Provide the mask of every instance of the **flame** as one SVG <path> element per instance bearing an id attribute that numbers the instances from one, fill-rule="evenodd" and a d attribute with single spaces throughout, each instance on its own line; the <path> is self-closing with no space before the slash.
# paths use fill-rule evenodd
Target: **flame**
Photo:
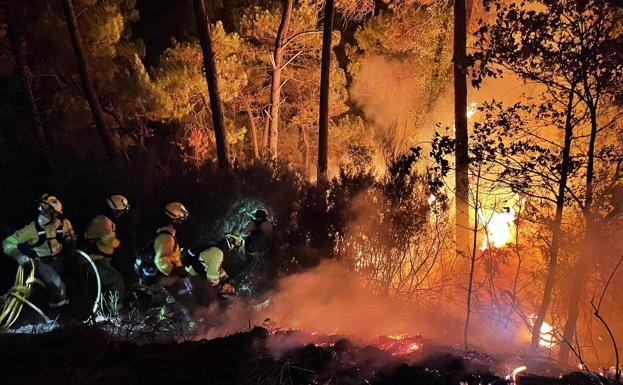
<path id="1" fill-rule="evenodd" d="M 544 348 L 552 349 L 556 344 L 555 332 L 555 328 L 550 324 L 544 321 L 543 322 L 540 329 L 540 335 L 539 346 L 546 347 Z M 534 314 L 529 317 L 529 322 L 533 327 L 537 317 Z"/>
<path id="2" fill-rule="evenodd" d="M 468 119 L 472 118 L 475 114 L 477 111 L 477 103 L 475 102 L 471 102 L 467 108 L 466 114 Z"/>
<path id="3" fill-rule="evenodd" d="M 485 223 L 485 227 L 486 235 L 483 239 L 481 247 L 482 252 L 490 247 L 499 249 L 502 248 L 511 241 L 513 234 L 513 227 L 515 219 L 515 211 L 509 207 L 503 212 L 492 212 L 491 215 L 486 216 L 482 210 L 479 211 L 480 220 Z"/>
<path id="4" fill-rule="evenodd" d="M 433 194 L 431 194 L 428 199 L 427 201 L 429 205 L 429 206 L 433 204 L 436 200 L 437 199 L 435 195 Z"/>
<path id="5" fill-rule="evenodd" d="M 511 373 L 511 375 L 509 379 L 512 379 L 513 382 L 516 382 L 517 375 L 522 372 L 526 371 L 528 369 L 527 366 L 523 365 L 514 369 Z"/>

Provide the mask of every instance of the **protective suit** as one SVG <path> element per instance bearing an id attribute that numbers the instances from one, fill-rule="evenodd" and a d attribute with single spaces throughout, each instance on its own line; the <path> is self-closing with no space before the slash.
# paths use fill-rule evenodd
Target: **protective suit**
<path id="1" fill-rule="evenodd" d="M 181 267 L 182 265 L 180 253 L 180 249 L 175 236 L 176 232 L 175 228 L 172 226 L 166 226 L 157 230 L 157 235 L 154 241 L 154 262 L 158 270 L 166 276 L 172 275 L 171 274 L 176 267 Z"/>
<path id="2" fill-rule="evenodd" d="M 112 220 L 103 215 L 97 215 L 91 222 L 87 228 L 84 238 L 88 241 L 90 246 L 87 251 L 97 268 L 102 284 L 102 290 L 105 296 L 107 292 L 116 292 L 119 299 L 123 298 L 125 288 L 124 279 L 121 273 L 112 266 L 111 262 L 115 253 L 115 249 L 119 247 L 120 243 L 116 236 L 116 225 Z"/>
<path id="3" fill-rule="evenodd" d="M 31 259 L 35 265 L 38 278 L 43 281 L 51 295 L 49 303 L 53 308 L 68 303 L 66 287 L 60 276 L 63 270 L 59 254 L 63 251 L 63 246 L 69 244 L 73 245 L 76 239 L 72 226 L 69 220 L 56 217 L 51 219 L 39 214 L 37 219 L 11 235 L 2 241 L 2 247 L 5 254 L 15 259 L 20 265 L 28 266 Z"/>

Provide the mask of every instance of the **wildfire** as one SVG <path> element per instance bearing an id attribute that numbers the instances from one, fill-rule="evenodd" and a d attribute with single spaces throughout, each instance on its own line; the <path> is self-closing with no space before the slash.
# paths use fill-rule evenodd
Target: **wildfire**
<path id="1" fill-rule="evenodd" d="M 555 330 L 554 327 L 550 324 L 544 321 L 541 326 L 540 331 L 540 335 L 539 346 L 541 346 L 550 349 L 556 346 Z M 536 315 L 532 314 L 529 318 L 529 323 L 533 326 L 536 319 Z"/>
<path id="2" fill-rule="evenodd" d="M 500 249 L 510 242 L 513 235 L 513 227 L 515 219 L 515 212 L 512 208 L 508 207 L 502 212 L 492 212 L 491 215 L 485 215 L 481 209 L 479 212 L 480 219 L 485 225 L 485 229 L 486 233 L 481 246 L 481 250 L 483 251 L 491 247 Z"/>

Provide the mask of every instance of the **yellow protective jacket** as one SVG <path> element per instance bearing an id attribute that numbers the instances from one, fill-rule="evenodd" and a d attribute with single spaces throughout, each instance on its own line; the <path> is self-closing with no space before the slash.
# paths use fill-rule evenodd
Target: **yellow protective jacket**
<path id="1" fill-rule="evenodd" d="M 69 241 L 75 241 L 76 237 L 72 226 L 68 219 L 58 219 L 41 226 L 38 220 L 32 222 L 5 239 L 2 243 L 3 252 L 7 255 L 15 259 L 24 254 L 20 247 L 22 245 L 28 246 L 39 257 L 55 256 L 62 251 L 62 242 Z"/>
<path id="2" fill-rule="evenodd" d="M 219 247 L 214 246 L 207 249 L 200 253 L 199 257 L 199 261 L 203 266 L 205 271 L 206 277 L 212 284 L 214 286 L 218 285 L 220 281 L 220 274 L 222 270 L 221 268 L 224 256 L 223 252 Z M 186 271 L 190 274 L 194 276 L 199 275 L 192 266 L 186 267 Z"/>
<path id="3" fill-rule="evenodd" d="M 113 254 L 115 249 L 120 246 L 120 242 L 116 236 L 116 227 L 114 221 L 103 215 L 97 215 L 89 224 L 85 233 L 84 238 L 88 241 L 94 243 L 99 251 L 109 256 Z"/>
<path id="4" fill-rule="evenodd" d="M 180 251 L 180 249 L 175 236 L 175 229 L 171 226 L 167 226 L 157 230 L 157 235 L 154 241 L 154 262 L 159 271 L 166 275 L 170 275 L 174 268 L 182 266 Z"/>

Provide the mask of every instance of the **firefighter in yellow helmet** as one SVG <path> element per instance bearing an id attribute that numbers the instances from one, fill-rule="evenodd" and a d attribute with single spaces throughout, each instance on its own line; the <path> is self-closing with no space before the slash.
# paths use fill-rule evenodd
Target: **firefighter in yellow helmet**
<path id="1" fill-rule="evenodd" d="M 102 281 L 102 289 L 106 292 L 117 292 L 118 298 L 122 298 L 124 293 L 124 280 L 122 274 L 112 266 L 111 261 L 118 258 L 115 252 L 121 243 L 117 237 L 117 221 L 121 216 L 129 211 L 130 207 L 128 200 L 122 195 L 112 195 L 105 199 L 110 212 L 108 216 L 103 214 L 95 216 L 87 227 L 84 237 L 87 242 L 87 252 L 97 267 Z"/>
<path id="2" fill-rule="evenodd" d="M 184 222 L 189 217 L 189 212 L 181 202 L 171 202 L 165 206 L 164 211 L 165 216 L 168 217 L 168 223 L 156 231 L 156 236 L 154 240 L 154 262 L 158 270 L 166 276 L 170 276 L 174 269 L 182 267 L 180 255 L 180 249 L 176 235 L 176 228 Z"/>
<path id="3" fill-rule="evenodd" d="M 63 218 L 63 208 L 59 199 L 52 195 L 46 194 L 37 200 L 38 208 L 38 214 L 35 220 L 5 239 L 2 243 L 2 247 L 5 254 L 15 259 L 21 266 L 28 267 L 32 262 L 35 266 L 38 277 L 45 285 L 50 294 L 49 303 L 50 307 L 58 307 L 68 303 L 66 287 L 60 276 L 63 271 L 60 255 L 64 248 L 69 249 L 75 247 L 75 236 L 73 228 L 69 220 Z"/>
<path id="4" fill-rule="evenodd" d="M 202 247 L 191 248 L 184 250 L 182 257 L 183 263 L 187 272 L 192 276 L 198 276 L 204 278 L 214 290 L 211 292 L 218 294 L 235 294 L 234 287 L 227 283 L 228 275 L 222 267 L 223 260 L 226 253 L 238 250 L 242 248 L 244 243 L 242 238 L 233 234 L 226 234 L 224 238 L 219 242 L 215 244 Z"/>

